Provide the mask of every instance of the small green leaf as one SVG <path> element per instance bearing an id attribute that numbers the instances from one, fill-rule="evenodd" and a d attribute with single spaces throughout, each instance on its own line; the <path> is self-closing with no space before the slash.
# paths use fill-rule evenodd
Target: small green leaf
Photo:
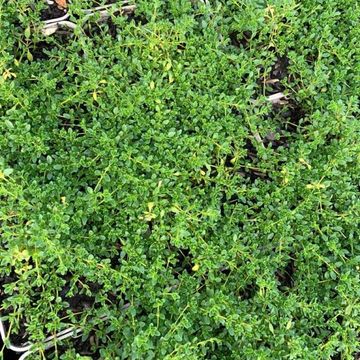
<path id="1" fill-rule="evenodd" d="M 177 131 L 173 128 L 169 130 L 171 131 L 168 132 L 168 136 L 171 137 L 175 136 L 176 132 Z"/>
<path id="2" fill-rule="evenodd" d="M 27 58 L 29 61 L 33 61 L 33 56 L 29 50 L 27 52 Z"/>
<path id="3" fill-rule="evenodd" d="M 3 172 L 4 175 L 7 176 L 11 175 L 12 174 L 14 170 L 11 168 L 6 168 Z"/>
<path id="4" fill-rule="evenodd" d="M 24 34 L 25 34 L 26 39 L 29 39 L 31 34 L 31 30 L 29 25 L 25 30 Z"/>
<path id="5" fill-rule="evenodd" d="M 268 324 L 269 328 L 269 330 L 272 331 L 270 332 L 274 334 L 274 328 L 272 324 L 272 323 L 269 322 L 269 326 Z"/>
<path id="6" fill-rule="evenodd" d="M 9 120 L 7 118 L 5 121 L 6 126 L 11 129 L 15 128 L 14 127 L 13 123 Z"/>

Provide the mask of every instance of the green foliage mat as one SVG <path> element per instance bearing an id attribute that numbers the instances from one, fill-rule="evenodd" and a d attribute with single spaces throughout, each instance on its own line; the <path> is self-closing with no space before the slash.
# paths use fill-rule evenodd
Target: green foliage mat
<path id="1" fill-rule="evenodd" d="M 13 337 L 23 335 L 38 346 L 32 359 L 188 359 L 353 359 L 358 356 L 360 327 L 359 172 L 360 6 L 357 0 L 317 0 L 229 1 L 171 0 L 138 1 L 135 14 L 127 16 L 114 15 L 103 25 L 94 18 L 84 23 L 81 8 L 90 8 L 92 1 L 72 0 L 69 19 L 79 25 L 72 34 L 57 33 L 48 37 L 41 35 L 41 14 L 47 3 L 30 0 L 1 0 L 0 4 L 0 203 L 0 284 L 1 313 Z M 43 354 L 41 340 L 73 324 L 84 329 L 84 337 L 60 342 L 56 348 Z M 265 97 L 281 91 L 288 96 L 273 106 Z"/>

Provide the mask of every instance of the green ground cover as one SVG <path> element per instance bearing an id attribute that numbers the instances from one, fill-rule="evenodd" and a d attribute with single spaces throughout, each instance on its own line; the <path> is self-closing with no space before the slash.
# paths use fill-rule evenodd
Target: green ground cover
<path id="1" fill-rule="evenodd" d="M 270 1 L 240 0 L 204 1 L 174 0 L 137 1 L 136 14 L 125 16 L 112 15 L 108 22 L 84 21 L 81 9 L 93 6 L 93 1 L 73 0 L 69 8 L 70 19 L 80 25 L 70 34 L 41 35 L 41 14 L 47 3 L 33 0 L 1 0 L 0 13 L 0 313 L 15 343 L 23 334 L 37 347 L 30 359 L 291 359 L 356 359 L 359 346 L 360 316 L 359 170 L 360 6 L 358 0 L 276 0 Z M 62 341 L 44 354 L 42 340 L 72 324 L 84 330 L 83 337 Z M 288 96 L 274 105 L 266 97 L 279 91 Z"/>

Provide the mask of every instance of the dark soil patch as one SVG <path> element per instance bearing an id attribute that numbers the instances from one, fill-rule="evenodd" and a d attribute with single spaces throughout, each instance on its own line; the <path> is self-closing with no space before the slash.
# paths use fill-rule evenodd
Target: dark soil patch
<path id="1" fill-rule="evenodd" d="M 128 14 L 127 15 L 127 19 L 129 22 L 133 21 L 135 25 L 145 25 L 149 22 L 147 18 L 144 15 L 140 14 L 136 14 L 136 12 L 132 12 Z"/>
<path id="2" fill-rule="evenodd" d="M 0 338 L 0 354 L 3 355 L 3 359 L 6 360 L 15 360 L 19 359 L 20 355 L 6 348 L 5 348 L 3 343 Z"/>
<path id="3" fill-rule="evenodd" d="M 240 167 L 235 169 L 235 164 L 232 162 L 233 156 L 232 154 L 228 154 L 225 158 L 225 167 L 236 170 L 236 173 L 251 183 L 253 183 L 257 180 L 269 180 L 269 175 L 257 168 L 258 158 L 258 153 L 256 148 L 252 141 L 248 137 L 244 146 L 246 151 L 246 155 L 242 162 L 245 165 L 240 165 Z"/>
<path id="4" fill-rule="evenodd" d="M 30 47 L 30 51 L 33 57 L 33 61 L 43 61 L 47 60 L 51 57 L 51 53 L 56 53 L 56 51 L 63 49 L 69 41 L 69 33 L 61 31 L 57 31 L 56 33 L 49 36 L 46 40 L 33 43 Z"/>
<path id="5" fill-rule="evenodd" d="M 279 283 L 279 290 L 283 292 L 286 291 L 294 286 L 294 274 L 296 270 L 295 263 L 295 259 L 294 254 L 290 254 L 290 258 L 288 262 L 284 268 L 277 271 L 276 274 L 277 279 Z"/>
<path id="6" fill-rule="evenodd" d="M 4 285 L 12 283 L 18 280 L 18 276 L 14 273 L 16 272 L 13 272 L 1 278 L 0 279 L 0 302 L 2 302 L 7 296 L 4 291 Z"/>
<path id="7" fill-rule="evenodd" d="M 288 138 L 285 134 L 284 131 L 279 128 L 278 128 L 273 132 L 269 132 L 263 139 L 263 143 L 265 147 L 269 147 L 275 150 L 279 148 L 280 147 L 288 148 L 289 146 L 288 142 Z"/>
<path id="8" fill-rule="evenodd" d="M 239 202 L 239 197 L 235 194 L 231 196 L 228 197 L 225 192 L 222 192 L 222 196 L 220 200 L 220 212 L 221 216 L 228 216 L 228 209 L 231 208 Z"/>
<path id="9" fill-rule="evenodd" d="M 71 116 L 67 113 L 59 117 L 58 129 L 61 130 L 65 130 L 66 132 L 70 131 L 70 130 L 74 132 L 80 137 L 84 135 L 85 135 L 84 129 L 82 127 L 80 123 L 80 120 L 81 114 L 84 114 L 88 112 L 86 108 L 83 104 L 80 104 L 77 112 L 74 112 L 74 114 L 79 114 L 75 117 L 76 116 Z M 70 111 L 70 114 L 72 114 L 72 111 Z"/>
<path id="10" fill-rule="evenodd" d="M 86 356 L 92 359 L 96 360 L 100 359 L 100 353 L 98 349 L 98 339 L 94 330 L 88 334 L 86 341 L 82 339 L 82 336 L 74 338 L 70 337 L 71 345 L 72 343 L 72 348 L 76 349 L 76 352 L 82 356 Z M 65 353 L 70 347 L 65 345 L 57 346 L 57 352 L 59 355 Z M 52 348 L 44 353 L 49 355 L 54 352 L 54 348 Z"/>
<path id="11" fill-rule="evenodd" d="M 110 34 L 113 39 L 116 39 L 118 32 L 118 27 L 110 17 L 97 22 L 92 21 L 88 21 L 84 27 L 84 31 L 86 35 L 92 38 L 105 32 Z M 143 18 L 135 15 L 134 11 L 130 10 L 123 11 L 120 7 L 114 12 L 114 15 L 120 15 L 125 17 L 129 21 L 134 20 L 136 23 L 141 22 L 142 24 Z M 116 3 L 114 1 L 106 3 L 109 4 Z M 94 7 L 101 6 L 95 4 Z M 144 20 L 144 23 L 148 22 Z M 98 26 L 94 26 L 95 23 Z"/>
<path id="12" fill-rule="evenodd" d="M 43 21 L 54 19 L 64 16 L 67 12 L 67 10 L 65 9 L 59 9 L 55 3 L 51 5 L 48 5 L 48 8 L 41 11 L 40 19 Z"/>
<path id="13" fill-rule="evenodd" d="M 115 39 L 118 33 L 118 31 L 117 27 L 114 23 L 111 18 L 106 19 L 99 22 L 87 22 L 84 26 L 84 32 L 87 36 L 92 38 L 95 39 L 97 35 L 98 37 L 103 33 L 108 33 L 114 39 Z"/>
<path id="14" fill-rule="evenodd" d="M 56 3 L 50 5 L 45 9 L 41 11 L 40 19 L 44 21 L 58 18 L 63 16 L 67 13 L 67 9 L 62 9 L 58 7 Z M 116 0 L 109 0 L 103 1 L 97 0 L 93 0 L 89 5 L 84 8 L 85 9 L 89 9 L 97 7 L 106 5 L 110 5 L 116 3 Z"/>
<path id="15" fill-rule="evenodd" d="M 0 304 L 4 303 L 3 302 L 8 296 L 9 295 L 5 294 L 4 287 L 6 284 L 10 284 L 15 282 L 18 280 L 18 276 L 13 272 L 12 273 L 8 275 L 1 278 L 0 279 Z M 15 345 L 20 346 L 25 342 L 26 342 L 25 337 L 26 332 L 25 325 L 25 319 L 23 319 L 23 320 L 20 324 L 20 328 L 18 332 L 15 334 L 11 334 L 10 338 L 10 342 Z M 3 317 L 9 314 L 13 311 L 13 307 L 11 306 L 1 311 L 0 315 Z M 6 328 L 6 321 L 4 325 Z M 1 345 L 0 348 L 1 350 Z"/>
<path id="16" fill-rule="evenodd" d="M 185 272 L 189 274 L 192 273 L 193 260 L 193 257 L 189 249 L 182 248 L 184 249 L 178 248 L 180 249 L 176 249 L 177 254 L 176 257 L 176 263 L 173 268 L 174 277 L 177 279 L 183 272 Z"/>
<path id="17" fill-rule="evenodd" d="M 95 298 L 81 293 L 76 294 L 72 296 L 67 295 L 70 289 L 69 281 L 71 277 L 71 274 L 66 274 L 64 278 L 67 282 L 59 294 L 63 301 L 68 302 L 69 306 L 68 311 L 64 310 L 60 315 L 64 318 L 69 310 L 75 314 L 80 313 L 94 306 Z M 88 355 L 95 354 L 94 360 L 99 358 L 99 354 L 93 351 L 92 348 L 96 343 L 95 334 L 93 331 L 84 342 L 81 337 L 75 339 L 69 337 L 73 341 L 78 352 L 83 355 Z M 14 345 L 21 346 L 27 342 L 25 318 L 22 318 L 20 324 L 20 328 L 16 333 L 12 332 L 10 338 L 10 342 Z M 3 286 L 17 280 L 17 276 L 14 274 L 0 278 L 0 300 L 1 302 L 5 300 L 7 296 L 4 292 Z M 84 286 L 88 287 L 92 294 L 95 294 L 101 287 L 100 285 L 92 282 L 86 282 L 86 278 L 81 278 L 79 284 L 79 291 L 81 291 L 82 286 L 80 282 L 84 284 Z M 8 349 L 4 349 L 4 360 L 13 359 L 18 359 L 21 354 L 18 354 Z M 121 297 L 109 293 L 109 299 L 115 302 L 118 300 L 126 300 Z M 1 315 L 5 316 L 13 311 L 12 306 L 6 309 L 1 311 Z M 66 346 L 59 346 L 60 352 L 61 354 L 61 349 L 66 350 Z M 32 303 L 36 306 L 36 299 L 32 299 Z M 3 345 L 0 338 L 0 351 Z M 49 349 L 49 353 L 53 352 L 54 348 Z M 7 328 L 7 322 L 4 323 L 5 329 Z M 36 292 L 41 294 L 41 288 Z"/>
<path id="18" fill-rule="evenodd" d="M 112 268 L 115 269 L 119 267 L 120 266 L 123 259 L 121 256 L 122 245 L 121 242 L 118 242 L 114 244 L 115 250 L 115 255 L 113 255 L 110 259 L 110 263 Z M 150 237 L 151 233 L 151 230 L 149 225 L 149 228 L 144 236 Z M 126 253 L 124 258 L 125 260 L 127 259 L 127 255 Z"/>
<path id="19" fill-rule="evenodd" d="M 288 69 L 289 63 L 289 59 L 285 56 L 279 56 L 276 60 L 271 69 L 270 73 L 265 76 L 264 75 L 260 78 L 258 82 L 261 87 L 261 93 L 267 96 L 284 91 L 285 87 L 282 82 L 284 80 L 289 77 Z"/>
<path id="20" fill-rule="evenodd" d="M 248 49 L 249 47 L 249 43 L 252 38 L 252 32 L 250 31 L 245 31 L 241 33 L 236 31 L 234 31 L 229 33 L 229 37 L 231 45 L 237 47 L 241 47 L 245 49 Z"/>
<path id="21" fill-rule="evenodd" d="M 247 139 L 246 142 L 245 147 L 247 151 L 247 156 L 246 154 L 245 160 L 246 164 L 251 164 L 250 166 L 246 165 L 242 166 L 239 171 L 239 174 L 250 181 L 252 183 L 253 183 L 257 180 L 269 180 L 269 176 L 265 173 L 258 169 L 257 168 L 256 164 L 258 159 L 258 155 L 256 147 L 254 145 L 250 139 Z"/>
<path id="22" fill-rule="evenodd" d="M 289 100 L 288 104 L 284 105 L 277 105 L 273 106 L 271 117 L 277 118 L 279 122 L 279 125 L 285 132 L 290 133 L 302 132 L 300 129 L 308 123 L 306 119 L 306 111 L 302 108 L 301 104 L 296 103 L 295 101 Z"/>
<path id="23" fill-rule="evenodd" d="M 255 282 L 252 282 L 241 289 L 239 290 L 238 295 L 239 296 L 241 300 L 249 300 L 253 298 L 258 290 L 258 287 Z"/>
<path id="24" fill-rule="evenodd" d="M 270 79 L 274 79 L 276 78 L 280 80 L 281 80 L 287 77 L 288 76 L 288 72 L 289 60 L 286 56 L 280 56 L 282 57 L 278 57 L 273 67 L 270 75 Z"/>

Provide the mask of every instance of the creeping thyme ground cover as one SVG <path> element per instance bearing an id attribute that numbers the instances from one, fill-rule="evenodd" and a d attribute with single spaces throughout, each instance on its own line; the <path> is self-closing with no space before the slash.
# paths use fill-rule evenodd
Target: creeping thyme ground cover
<path id="1" fill-rule="evenodd" d="M 360 326 L 359 163 L 360 7 L 357 0 L 274 0 L 270 1 L 221 0 L 208 1 L 172 0 L 137 1 L 135 14 L 124 16 L 114 13 L 106 23 L 83 21 L 82 9 L 92 7 L 95 1 L 73 0 L 69 7 L 70 19 L 80 25 L 74 30 L 43 36 L 41 14 L 47 2 L 28 0 L 1 0 L 0 4 L 0 225 L 0 312 L 12 343 L 32 342 L 35 348 L 29 359 L 357 359 Z M 80 338 L 61 341 L 45 353 L 43 339 L 72 325 L 84 331 Z M 273 105 L 266 97 L 281 91 L 286 96 Z"/>

